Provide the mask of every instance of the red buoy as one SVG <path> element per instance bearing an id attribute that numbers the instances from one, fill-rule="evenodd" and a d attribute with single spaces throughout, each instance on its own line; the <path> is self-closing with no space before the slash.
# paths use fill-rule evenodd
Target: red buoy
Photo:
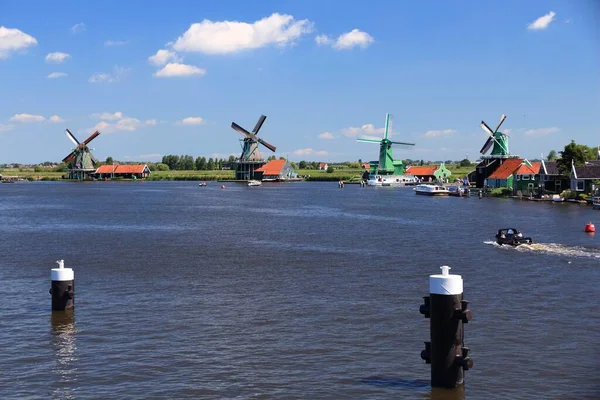
<path id="1" fill-rule="evenodd" d="M 595 225 L 593 223 L 589 222 L 588 222 L 585 227 L 584 231 L 587 232 L 595 232 Z"/>
<path id="2" fill-rule="evenodd" d="M 225 185 L 221 185 L 221 189 L 225 189 Z"/>

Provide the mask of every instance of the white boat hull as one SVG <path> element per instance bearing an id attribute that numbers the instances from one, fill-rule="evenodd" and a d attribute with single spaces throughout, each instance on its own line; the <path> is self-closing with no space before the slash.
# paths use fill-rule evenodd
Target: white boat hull
<path id="1" fill-rule="evenodd" d="M 438 196 L 450 196 L 450 191 L 446 187 L 439 185 L 418 185 L 413 189 L 417 195 Z"/>
<path id="2" fill-rule="evenodd" d="M 377 175 L 369 178 L 367 182 L 368 187 L 369 186 L 398 187 L 411 186 L 415 184 L 416 180 L 413 176 L 407 175 Z"/>

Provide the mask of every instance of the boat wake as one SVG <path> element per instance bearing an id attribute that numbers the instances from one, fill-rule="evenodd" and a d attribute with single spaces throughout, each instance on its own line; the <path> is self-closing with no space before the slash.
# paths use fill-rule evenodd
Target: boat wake
<path id="1" fill-rule="evenodd" d="M 483 243 L 503 249 L 520 251 L 525 252 L 535 252 L 567 256 L 600 259 L 600 248 L 577 246 L 571 246 L 567 245 L 550 243 L 544 244 L 545 243 L 524 244 L 517 246 L 500 245 L 494 241 L 486 241 Z"/>

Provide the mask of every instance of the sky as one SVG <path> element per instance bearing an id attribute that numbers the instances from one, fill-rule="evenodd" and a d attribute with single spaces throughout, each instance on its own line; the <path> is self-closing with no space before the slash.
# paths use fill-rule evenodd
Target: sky
<path id="1" fill-rule="evenodd" d="M 262 156 L 282 156 L 294 161 L 366 161 L 378 158 L 378 145 L 355 141 L 360 137 L 382 138 L 386 112 L 393 115 L 391 139 L 416 144 L 407 148 L 393 147 L 395 159 L 453 160 L 476 159 L 488 135 L 478 125 L 483 120 L 494 129 L 503 113 L 507 115 L 501 130 L 509 135 L 510 153 L 536 159 L 573 141 L 591 146 L 600 146 L 600 2 L 592 0 L 570 1 L 502 1 L 450 0 L 441 2 L 384 0 L 343 2 L 331 0 L 261 1 L 140 1 L 58 1 L 0 0 L 0 164 L 60 161 L 74 146 L 64 133 L 67 128 L 82 142 L 97 129 L 101 134 L 89 144 L 98 159 L 155 162 L 170 154 L 225 158 L 241 154 L 240 135 L 230 128 L 233 121 L 251 131 L 261 114 L 268 116 L 258 136 L 277 147 L 275 154 L 262 146 Z"/>

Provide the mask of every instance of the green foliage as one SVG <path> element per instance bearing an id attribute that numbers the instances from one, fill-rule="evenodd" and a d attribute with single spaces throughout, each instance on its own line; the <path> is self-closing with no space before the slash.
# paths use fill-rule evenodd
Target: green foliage
<path id="1" fill-rule="evenodd" d="M 301 161 L 300 161 L 298 165 L 299 169 L 306 169 L 307 165 L 307 162 L 303 160 Z"/>
<path id="2" fill-rule="evenodd" d="M 557 152 L 554 150 L 550 150 L 549 154 L 548 152 L 547 160 L 549 161 L 553 161 L 557 159 Z"/>
<path id="3" fill-rule="evenodd" d="M 595 148 L 591 148 L 585 145 L 576 144 L 572 139 L 571 143 L 565 146 L 564 150 L 560 151 L 560 157 L 557 161 L 557 166 L 561 174 L 566 176 L 570 176 L 572 161 L 577 166 L 585 165 L 585 161 L 595 160 L 597 156 Z"/>
<path id="4" fill-rule="evenodd" d="M 105 164 L 110 165 L 112 165 L 114 161 L 112 157 L 111 158 L 110 156 L 106 158 Z"/>
<path id="5" fill-rule="evenodd" d="M 469 160 L 465 158 L 466 159 L 461 160 L 459 164 L 461 168 L 462 167 L 470 167 L 472 165 L 470 161 Z"/>
<path id="6" fill-rule="evenodd" d="M 325 171 L 328 173 L 333 173 L 334 171 L 334 167 L 332 166 L 328 166 L 327 170 Z"/>
<path id="7" fill-rule="evenodd" d="M 207 167 L 206 169 L 210 170 L 214 170 L 215 168 L 215 163 L 213 159 L 214 158 L 209 158 L 209 159 L 207 163 Z"/>
<path id="8" fill-rule="evenodd" d="M 501 187 L 503 188 L 496 188 L 491 191 L 490 194 L 493 197 L 508 197 L 512 195 L 514 189 L 506 187 Z"/>
<path id="9" fill-rule="evenodd" d="M 167 164 L 161 163 L 156 163 L 158 164 L 154 164 L 154 170 L 159 171 L 167 171 L 169 170 L 169 166 Z"/>
<path id="10" fill-rule="evenodd" d="M 60 163 L 54 170 L 54 172 L 66 172 L 67 170 L 67 164 L 63 163 Z"/>
<path id="11" fill-rule="evenodd" d="M 34 172 L 43 172 L 44 170 L 43 166 L 41 165 L 36 165 L 34 168 Z"/>

